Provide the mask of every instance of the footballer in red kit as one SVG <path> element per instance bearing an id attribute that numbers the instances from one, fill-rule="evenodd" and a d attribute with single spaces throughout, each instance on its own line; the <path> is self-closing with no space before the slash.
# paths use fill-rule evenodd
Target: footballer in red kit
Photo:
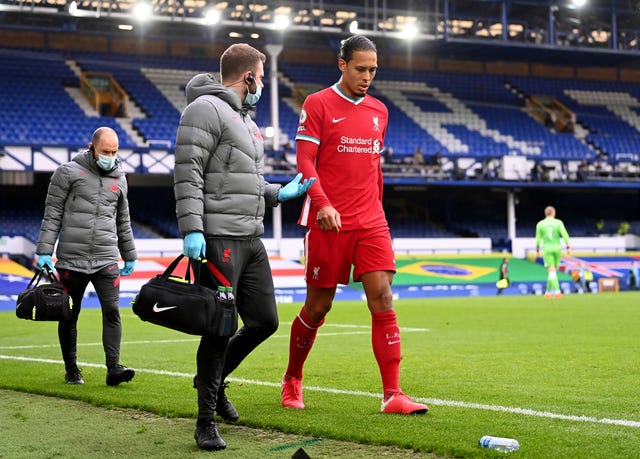
<path id="1" fill-rule="evenodd" d="M 338 67 L 341 72 L 340 80 L 330 87 L 308 96 L 302 107 L 296 139 L 296 153 L 298 169 L 305 177 L 316 177 L 315 185 L 308 190 L 298 223 L 308 228 L 304 241 L 306 293 L 305 304 L 291 324 L 288 365 L 282 381 L 282 405 L 287 408 L 303 409 L 302 383 L 303 367 L 327 314 L 331 309 L 338 284 L 348 284 L 352 268 L 354 282 L 362 282 L 372 322 L 372 347 L 380 372 L 383 390 L 381 412 L 396 414 L 422 414 L 428 412 L 428 406 L 412 401 L 399 387 L 399 369 L 401 357 L 400 334 L 393 305 L 391 285 L 395 271 L 395 258 L 389 229 L 382 204 L 383 182 L 380 157 L 387 128 L 388 110 L 382 102 L 367 93 L 378 69 L 376 45 L 363 35 L 355 35 L 342 42 L 338 58 Z"/>
<path id="2" fill-rule="evenodd" d="M 382 173 L 380 163 L 380 156 L 387 127 L 388 113 L 386 106 L 370 95 L 354 99 L 343 92 L 337 83 L 330 87 L 308 97 L 301 112 L 297 136 L 298 150 L 297 160 L 299 171 L 310 177 L 314 167 L 323 184 L 310 189 L 305 200 L 299 223 L 304 226 L 318 226 L 316 216 L 320 208 L 330 204 L 339 210 L 342 224 L 341 231 L 387 225 L 382 204 Z"/>

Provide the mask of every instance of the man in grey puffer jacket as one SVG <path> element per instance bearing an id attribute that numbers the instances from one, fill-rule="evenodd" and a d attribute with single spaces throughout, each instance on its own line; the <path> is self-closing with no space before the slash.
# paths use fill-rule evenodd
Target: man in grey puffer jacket
<path id="1" fill-rule="evenodd" d="M 303 195 L 315 179 L 311 178 L 301 182 L 301 174 L 285 186 L 266 183 L 263 176 L 264 162 L 263 139 L 257 126 L 247 112 L 259 100 L 263 85 L 265 55 L 247 44 L 233 44 L 222 54 L 220 62 L 220 83 L 210 74 L 198 74 L 186 85 L 187 105 L 182 114 L 177 133 L 175 155 L 174 188 L 179 229 L 184 238 L 183 253 L 190 258 L 204 257 L 215 265 L 234 287 L 237 309 L 244 325 L 231 339 L 212 335 L 203 335 L 197 353 L 197 376 L 193 379 L 198 392 L 198 419 L 194 437 L 200 449 L 223 450 L 227 445 L 219 435 L 214 418 L 214 411 L 228 422 L 238 420 L 238 412 L 225 395 L 223 381 L 251 351 L 277 330 L 278 322 L 272 275 L 266 250 L 260 238 L 264 231 L 263 220 L 266 206 L 276 207 L 280 202 Z M 203 285 L 209 276 L 203 276 Z"/>
<path id="2" fill-rule="evenodd" d="M 58 324 L 58 334 L 66 372 L 65 379 L 67 384 L 85 384 L 76 361 L 77 337 L 77 323 L 81 308 L 82 299 L 89 282 L 93 284 L 101 305 L 103 330 L 102 337 L 107 369 L 106 384 L 112 386 L 129 381 L 134 377 L 135 371 L 119 364 L 121 336 L 122 332 L 119 310 L 120 275 L 127 276 L 133 272 L 137 256 L 130 220 L 127 195 L 128 187 L 124 171 L 119 168 L 117 157 L 119 144 L 116 132 L 108 127 L 101 127 L 94 132 L 88 150 L 78 154 L 70 161 L 59 166 L 51 177 L 45 204 L 45 211 L 36 248 L 38 269 L 46 267 L 53 268 L 52 253 L 58 239 L 56 268 L 61 282 L 73 300 L 72 317 Z M 120 270 L 118 265 L 119 255 L 124 261 L 124 268 Z"/>

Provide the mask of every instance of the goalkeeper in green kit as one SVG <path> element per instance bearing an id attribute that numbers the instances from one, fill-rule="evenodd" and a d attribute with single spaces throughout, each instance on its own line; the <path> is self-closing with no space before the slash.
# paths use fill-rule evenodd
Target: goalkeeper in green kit
<path id="1" fill-rule="evenodd" d="M 536 228 L 536 256 L 539 255 L 541 241 L 543 248 L 543 258 L 545 267 L 548 269 L 547 286 L 544 296 L 547 298 L 553 297 L 558 298 L 562 297 L 557 276 L 557 269 L 559 268 L 561 259 L 561 239 L 564 240 L 568 254 L 571 254 L 571 248 L 569 244 L 569 236 L 564 224 L 561 220 L 555 218 L 556 213 L 555 208 L 548 205 L 545 209 L 545 218 L 537 223 Z"/>

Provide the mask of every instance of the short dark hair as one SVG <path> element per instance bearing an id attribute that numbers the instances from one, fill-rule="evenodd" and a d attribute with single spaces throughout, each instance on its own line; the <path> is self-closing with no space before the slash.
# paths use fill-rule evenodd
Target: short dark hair
<path id="1" fill-rule="evenodd" d="M 354 35 L 341 41 L 340 51 L 339 49 L 338 57 L 348 63 L 352 58 L 355 51 L 372 51 L 377 53 L 376 45 L 368 38 L 362 35 Z"/>
<path id="2" fill-rule="evenodd" d="M 261 52 L 246 43 L 238 43 L 230 46 L 224 51 L 220 59 L 220 76 L 222 81 L 233 80 L 247 70 L 255 71 L 259 62 L 265 63 L 267 57 Z"/>

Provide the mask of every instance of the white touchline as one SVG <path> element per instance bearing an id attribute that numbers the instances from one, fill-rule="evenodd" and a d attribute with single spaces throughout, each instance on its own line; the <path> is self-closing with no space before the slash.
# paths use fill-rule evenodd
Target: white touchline
<path id="1" fill-rule="evenodd" d="M 121 345 L 128 344 L 126 345 L 149 344 L 166 344 L 177 343 L 198 342 L 200 338 L 190 338 L 188 339 L 176 339 L 154 340 L 125 341 L 121 342 Z M 54 344 L 30 345 L 1 346 L 0 345 L 0 350 L 21 349 L 32 349 L 55 348 L 59 348 L 60 344 Z M 103 342 L 96 342 L 92 343 L 78 343 L 76 347 L 84 347 L 103 346 Z"/>
<path id="2" fill-rule="evenodd" d="M 363 325 L 341 324 L 327 324 L 325 323 L 320 330 L 333 327 L 338 328 L 348 328 L 365 329 L 370 330 L 372 325 Z M 400 332 L 425 332 L 430 331 L 430 329 L 424 328 L 416 328 L 404 327 L 400 327 Z M 280 325 L 285 325 L 290 326 L 292 322 L 280 322 Z"/>
<path id="3" fill-rule="evenodd" d="M 461 401 L 436 399 L 419 397 L 412 397 L 413 400 L 436 406 L 444 406 L 486 410 L 510 413 L 536 417 L 558 419 L 577 422 L 617 425 L 627 427 L 640 428 L 640 421 L 599 418 L 588 416 L 566 415 L 544 411 L 540 411 L 523 408 L 465 402 Z M 354 396 L 364 396 L 379 399 L 380 395 L 375 393 L 328 388 L 316 386 L 305 386 L 305 391 L 311 391 Z M 35 358 L 18 356 L 0 355 L 0 360 L 12 360 L 42 363 L 63 364 L 61 360 Z M 193 378 L 193 372 L 187 373 L 150 369 L 134 368 L 136 372 L 189 378 Z M 282 383 L 229 377 L 229 381 L 252 385 L 280 388 Z M 104 364 L 99 364 L 84 362 L 77 362 L 80 367 L 104 368 Z"/>
<path id="4" fill-rule="evenodd" d="M 370 334 L 370 326 L 358 325 L 352 325 L 332 324 L 325 327 L 345 328 L 368 329 L 367 331 L 353 331 L 325 332 L 319 333 L 319 336 L 332 336 L 355 335 L 366 335 Z M 167 344 L 180 343 L 199 342 L 201 338 L 185 338 L 182 339 L 148 340 L 126 341 L 122 341 L 121 346 L 129 345 L 150 344 Z M 0 350 L 36 349 L 55 348 L 59 348 L 60 344 L 26 345 L 0 346 Z M 103 342 L 95 342 L 91 343 L 78 343 L 76 347 L 88 347 L 103 346 Z M 420 328 L 402 328 L 400 332 L 426 332 L 431 330 Z M 280 339 L 290 338 L 288 329 L 285 334 L 274 334 L 269 339 L 282 338 Z M 280 322 L 281 325 L 287 325 L 287 323 Z"/>

